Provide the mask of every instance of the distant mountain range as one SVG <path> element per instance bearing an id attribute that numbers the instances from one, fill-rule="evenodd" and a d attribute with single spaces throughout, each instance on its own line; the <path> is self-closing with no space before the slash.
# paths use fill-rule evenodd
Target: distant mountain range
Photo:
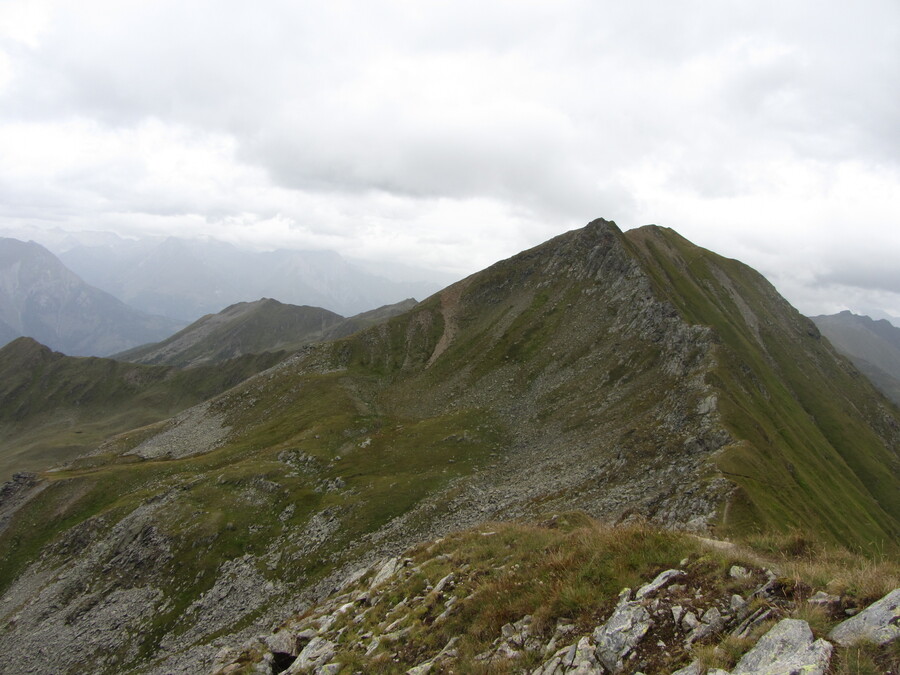
<path id="1" fill-rule="evenodd" d="M 106 237 L 101 243 L 75 244 L 60 253 L 60 260 L 90 283 L 106 290 L 130 305 L 144 311 L 190 322 L 233 304 L 268 297 L 290 304 L 322 307 L 339 314 L 349 316 L 411 297 L 424 298 L 439 290 L 442 284 L 428 280 L 429 272 L 409 268 L 391 278 L 390 272 L 376 273 L 368 266 L 351 262 L 332 251 L 279 250 L 264 252 L 247 251 L 216 240 L 190 240 L 171 237 L 163 240 L 129 240 Z"/>
<path id="2" fill-rule="evenodd" d="M 867 316 L 856 315 L 847 310 L 837 314 L 812 317 L 818 328 L 833 344 L 842 353 L 846 356 L 884 393 L 900 406 L 900 330 L 885 319 L 875 320 Z"/>
<path id="3" fill-rule="evenodd" d="M 86 283 L 48 250 L 36 243 L 0 237 L 0 346 L 20 336 L 28 336 L 54 349 L 73 355 L 104 355 L 168 336 L 184 324 L 177 321 L 136 310 L 109 294 Z"/>

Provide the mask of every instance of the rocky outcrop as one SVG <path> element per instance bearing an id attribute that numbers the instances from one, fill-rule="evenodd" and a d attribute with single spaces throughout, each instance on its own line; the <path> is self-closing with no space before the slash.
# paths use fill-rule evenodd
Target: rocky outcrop
<path id="1" fill-rule="evenodd" d="M 811 675 L 825 675 L 830 662 L 832 645 L 824 640 L 814 640 L 811 629 L 805 621 L 793 619 L 784 619 L 766 633 L 749 652 L 742 656 L 731 675 L 779 675 L 783 673 L 800 673 Z"/>
<path id="2" fill-rule="evenodd" d="M 616 601 L 591 630 L 561 617 L 550 627 L 530 614 L 503 625 L 490 646 L 473 657 L 460 654 L 459 634 L 413 663 L 404 662 L 413 654 L 422 654 L 422 645 L 435 643 L 428 634 L 442 630 L 450 617 L 471 612 L 471 602 L 482 602 L 477 580 L 485 576 L 485 569 L 465 564 L 438 579 L 431 575 L 454 558 L 444 553 L 432 558 L 391 557 L 349 575 L 337 591 L 323 603 L 281 625 L 274 634 L 250 639 L 242 647 L 222 650 L 214 668 L 215 674 L 256 673 L 324 674 L 341 672 L 348 663 L 363 673 L 370 664 L 391 664 L 392 671 L 423 675 L 434 672 L 465 672 L 474 666 L 542 675 L 610 675 L 648 672 L 681 675 L 782 675 L 788 673 L 826 674 L 835 647 L 825 639 L 815 639 L 808 622 L 787 616 L 803 605 L 773 572 L 753 566 L 734 567 L 715 584 L 700 581 L 704 558 L 682 560 L 683 568 L 664 570 L 635 590 L 623 588 Z M 729 671 L 705 666 L 693 658 L 697 647 L 761 635 Z M 891 627 L 893 602 L 900 589 L 859 614 L 862 624 Z"/>
<path id="3" fill-rule="evenodd" d="M 27 501 L 38 494 L 45 485 L 41 484 L 36 474 L 28 472 L 18 472 L 8 481 L 0 485 L 0 533 L 2 533 L 17 510 Z"/>
<path id="4" fill-rule="evenodd" d="M 834 628 L 829 635 L 830 639 L 843 646 L 851 646 L 861 642 L 880 644 L 885 644 L 900 637 L 900 589 L 897 589 L 856 615 L 843 622 Z"/>
<path id="5" fill-rule="evenodd" d="M 225 425 L 223 415 L 210 411 L 210 403 L 204 402 L 173 417 L 158 434 L 137 446 L 128 453 L 147 459 L 164 457 L 171 458 L 181 458 L 207 452 L 223 444 L 230 428 Z"/>

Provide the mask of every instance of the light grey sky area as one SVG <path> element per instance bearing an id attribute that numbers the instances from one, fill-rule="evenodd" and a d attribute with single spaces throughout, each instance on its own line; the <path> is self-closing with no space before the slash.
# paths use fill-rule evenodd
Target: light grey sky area
<path id="1" fill-rule="evenodd" d="M 671 227 L 698 244 L 757 267 L 805 314 L 854 312 L 900 317 L 900 5 L 896 0 L 697 1 L 495 0 L 329 2 L 204 0 L 102 1 L 3 0 L 0 4 L 0 231 L 9 233 L 51 229 L 109 231 L 125 236 L 209 236 L 248 247 L 329 248 L 349 257 L 404 263 L 462 276 L 597 217 L 615 220 L 623 229 L 650 223 Z"/>

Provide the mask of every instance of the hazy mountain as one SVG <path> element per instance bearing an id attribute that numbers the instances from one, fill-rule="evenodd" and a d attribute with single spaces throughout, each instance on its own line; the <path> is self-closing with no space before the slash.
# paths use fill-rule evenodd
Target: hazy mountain
<path id="1" fill-rule="evenodd" d="M 60 255 L 61 259 L 89 282 L 103 288 L 133 306 L 149 312 L 191 321 L 233 304 L 268 297 L 290 304 L 316 306 L 347 316 L 412 297 L 426 297 L 441 288 L 438 284 L 427 280 L 427 273 L 419 269 L 419 281 L 411 281 L 413 272 L 406 268 L 398 281 L 372 272 L 361 264 L 350 262 L 334 252 L 281 250 L 264 252 L 242 250 L 224 242 L 168 238 L 164 240 L 120 240 L 110 244 L 73 246 Z"/>
<path id="2" fill-rule="evenodd" d="M 245 354 L 299 347 L 303 344 L 323 339 L 327 329 L 342 321 L 344 317 L 317 307 L 295 306 L 265 298 L 257 301 L 232 305 L 218 313 L 205 316 L 162 342 L 143 346 L 117 354 L 113 358 L 139 363 L 187 366 L 208 362 L 217 362 Z"/>
<path id="3" fill-rule="evenodd" d="M 68 269 L 50 252 L 38 244 L 0 237 L 0 340 L 4 344 L 17 336 L 28 336 L 55 349 L 74 355 L 103 355 L 167 336 L 182 326 L 178 322 L 162 317 L 149 315 L 134 309 L 107 293 L 89 285 Z"/>
<path id="4" fill-rule="evenodd" d="M 900 406 L 900 330 L 885 319 L 874 320 L 867 316 L 856 315 L 848 311 L 844 311 L 838 314 L 811 317 L 823 334 L 889 397 Z"/>
<path id="5" fill-rule="evenodd" d="M 216 314 L 205 316 L 164 341 L 139 347 L 117 354 L 113 358 L 137 363 L 188 366 L 218 362 L 246 354 L 280 350 L 295 350 L 303 345 L 313 342 L 347 336 L 364 328 L 384 321 L 415 306 L 416 301 L 412 299 L 366 312 L 347 319 L 327 310 L 315 307 L 289 305 L 265 298 L 254 302 L 235 304 Z"/>
<path id="6" fill-rule="evenodd" d="M 452 285 L 397 317 L 342 339 L 305 346 L 296 355 L 159 427 L 124 434 L 101 455 L 6 488 L 0 536 L 0 671 L 25 663 L 38 670 L 172 673 L 207 672 L 223 645 L 247 645 L 247 658 L 233 669 L 270 668 L 252 641 L 368 563 L 469 525 L 580 509 L 609 523 L 644 523 L 621 564 L 642 574 L 665 569 L 641 558 L 652 540 L 675 561 L 690 550 L 650 528 L 683 529 L 753 543 L 793 531 L 794 547 L 848 546 L 890 559 L 900 538 L 900 415 L 762 276 L 746 266 L 695 246 L 670 230 L 650 226 L 625 233 L 602 219 L 533 248 Z M 504 577 L 471 607 L 522 592 L 511 557 L 546 540 L 523 536 L 502 535 L 486 564 L 471 552 L 446 554 L 461 575 L 480 563 Z M 604 585 L 607 550 L 596 550 L 580 586 L 558 601 L 558 615 L 543 615 L 549 630 L 587 591 Z M 439 584 L 398 558 L 389 570 L 412 579 L 417 596 L 389 602 L 414 607 Z M 365 621 L 370 596 L 346 596 L 323 632 L 339 621 Z M 500 614 L 471 632 L 482 640 L 516 618 Z M 560 544 L 551 553 L 560 575 L 573 563 L 572 548 Z M 418 626 L 383 622 L 365 629 L 421 636 Z M 363 668 L 357 644 L 339 645 L 346 669 Z M 705 560 L 695 572 L 726 579 L 729 563 Z M 399 662 L 386 638 L 376 655 L 387 673 Z M 474 540 L 487 541 L 499 533 L 489 528 Z M 421 614 L 423 627 L 439 619 Z"/>
<path id="7" fill-rule="evenodd" d="M 387 305 L 352 316 L 329 328 L 326 335 L 327 339 L 336 339 L 346 337 L 366 328 L 382 323 L 393 317 L 411 310 L 418 304 L 416 300 L 412 298 L 407 299 L 391 305 Z"/>

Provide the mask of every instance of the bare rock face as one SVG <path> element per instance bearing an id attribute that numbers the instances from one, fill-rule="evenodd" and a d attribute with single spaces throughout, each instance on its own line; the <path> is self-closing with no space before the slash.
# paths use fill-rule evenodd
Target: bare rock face
<path id="1" fill-rule="evenodd" d="M 297 658 L 287 672 L 289 674 L 306 672 L 312 669 L 317 669 L 325 665 L 335 655 L 335 643 L 320 637 L 314 637 L 299 654 Z"/>
<path id="2" fill-rule="evenodd" d="M 622 672 L 624 660 L 641 640 L 650 628 L 652 620 L 648 611 L 640 602 L 624 600 L 617 608 L 606 624 L 596 630 L 593 636 L 594 641 L 597 645 L 596 654 L 603 666 L 613 672 Z"/>
<path id="3" fill-rule="evenodd" d="M 860 642 L 869 642 L 877 644 L 885 644 L 900 637 L 900 589 L 896 589 L 861 612 L 836 626 L 829 635 L 830 639 L 845 647 L 854 645 Z"/>
<path id="4" fill-rule="evenodd" d="M 828 668 L 833 647 L 829 642 L 821 639 L 814 641 L 811 629 L 805 621 L 793 619 L 784 619 L 767 632 L 752 649 L 743 656 L 733 671 L 731 675 L 781 675 L 787 673 L 802 673 L 806 675 L 824 675 Z"/>

